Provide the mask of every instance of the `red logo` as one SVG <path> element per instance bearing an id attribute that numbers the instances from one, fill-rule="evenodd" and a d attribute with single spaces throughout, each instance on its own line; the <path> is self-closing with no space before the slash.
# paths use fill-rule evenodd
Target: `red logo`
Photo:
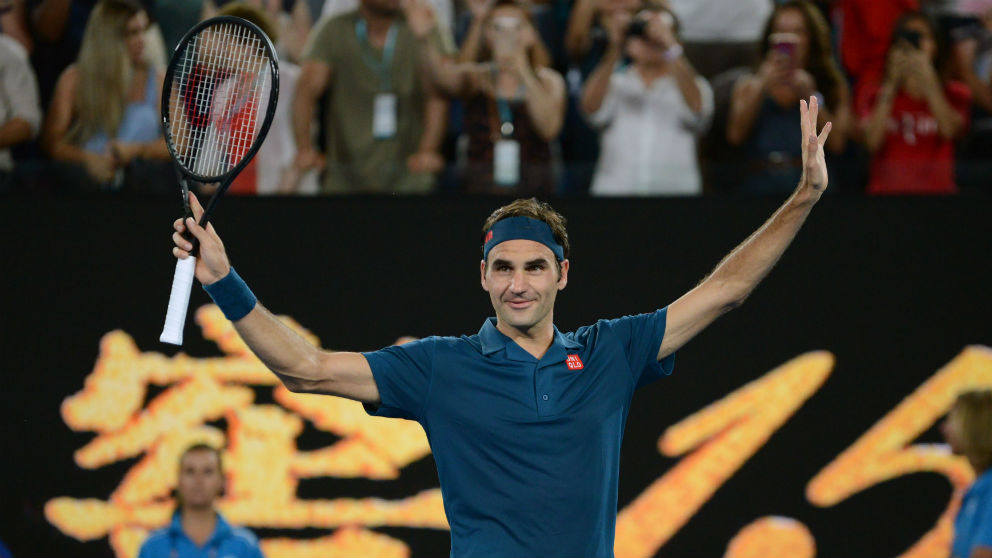
<path id="1" fill-rule="evenodd" d="M 489 241 L 493 239 L 494 234 L 492 230 L 489 230 L 485 237 L 484 244 L 488 243 Z"/>
<path id="2" fill-rule="evenodd" d="M 581 370 L 584 366 L 579 356 L 577 355 L 567 355 L 566 362 L 567 368 L 570 370 Z"/>

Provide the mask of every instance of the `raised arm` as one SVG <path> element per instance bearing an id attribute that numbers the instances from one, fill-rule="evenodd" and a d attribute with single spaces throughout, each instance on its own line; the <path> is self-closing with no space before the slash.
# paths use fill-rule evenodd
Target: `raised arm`
<path id="1" fill-rule="evenodd" d="M 300 172 L 315 168 L 323 167 L 323 158 L 313 145 L 312 133 L 311 129 L 314 112 L 314 107 L 330 83 L 332 72 L 332 68 L 330 64 L 316 60 L 308 60 L 303 63 L 292 103 L 292 125 L 297 151 L 294 165 Z"/>
<path id="2" fill-rule="evenodd" d="M 424 0 L 404 0 L 401 4 L 409 27 L 417 39 L 420 62 L 423 73 L 431 89 L 451 98 L 465 94 L 468 90 L 475 65 L 455 63 L 451 58 L 442 54 L 439 49 L 434 35 L 436 31 L 436 17 L 432 7 Z"/>
<path id="3" fill-rule="evenodd" d="M 347 352 L 328 352 L 313 346 L 302 337 L 280 321 L 259 303 L 255 303 L 250 312 L 233 322 L 235 329 L 253 352 L 283 383 L 291 391 L 334 395 L 367 403 L 379 404 L 379 393 L 368 363 L 362 354 Z M 186 223 L 180 218 L 174 224 L 174 255 L 181 259 L 186 259 L 192 246 L 182 235 L 188 227 L 200 244 L 195 270 L 196 278 L 205 286 L 213 285 L 219 281 L 233 281 L 230 264 L 222 242 L 212 224 L 208 224 L 205 230 L 191 217 Z M 196 221 L 202 216 L 203 208 L 191 192 L 190 201 Z"/>
<path id="4" fill-rule="evenodd" d="M 820 134 L 816 135 L 818 104 L 815 97 L 811 97 L 808 108 L 805 101 L 800 101 L 802 137 L 805 143 L 803 151 L 804 172 L 794 193 L 762 226 L 721 261 L 709 276 L 697 286 L 670 305 L 668 309 L 666 331 L 658 356 L 659 360 L 674 352 L 724 313 L 742 304 L 758 284 L 770 271 L 794 238 L 827 185 L 828 180 L 823 148 L 832 127 L 831 123 L 825 124 Z"/>

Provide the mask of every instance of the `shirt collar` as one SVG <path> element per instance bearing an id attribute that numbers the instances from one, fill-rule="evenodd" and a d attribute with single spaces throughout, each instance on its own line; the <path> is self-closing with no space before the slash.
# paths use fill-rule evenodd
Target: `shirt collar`
<path id="1" fill-rule="evenodd" d="M 208 543 L 228 537 L 231 532 L 231 526 L 220 513 L 216 513 L 216 522 L 214 531 L 208 540 Z M 172 520 L 169 526 L 170 535 L 176 536 L 180 535 L 186 537 L 182 527 L 181 516 L 181 512 L 177 510 L 173 515 Z"/>
<path id="2" fill-rule="evenodd" d="M 512 340 L 497 329 L 496 324 L 497 320 L 494 316 L 486 319 L 478 334 L 481 342 L 482 353 L 487 356 L 497 352 L 511 344 L 515 348 L 519 347 Z M 553 325 L 554 336 L 552 344 L 544 358 L 561 353 L 561 360 L 565 360 L 564 351 L 571 349 L 581 349 L 583 345 L 564 335 Z"/>
<path id="3" fill-rule="evenodd" d="M 976 492 L 987 492 L 992 490 L 992 468 L 990 468 L 977 477 L 971 486 L 971 491 Z"/>

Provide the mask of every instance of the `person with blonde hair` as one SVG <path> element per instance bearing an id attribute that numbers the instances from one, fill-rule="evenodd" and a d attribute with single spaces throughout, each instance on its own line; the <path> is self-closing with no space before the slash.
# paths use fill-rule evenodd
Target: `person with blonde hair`
<path id="1" fill-rule="evenodd" d="M 93 11 L 87 24 L 77 61 L 63 71 L 57 83 L 42 134 L 42 146 L 53 160 L 83 167 L 92 183 L 111 189 L 122 187 L 125 171 L 135 163 L 145 160 L 167 162 L 169 155 L 161 133 L 159 104 L 163 73 L 149 62 L 145 41 L 150 21 L 141 4 L 133 0 L 102 0 Z"/>
<path id="2" fill-rule="evenodd" d="M 947 418 L 942 425 L 942 432 L 954 454 L 964 456 L 973 468 L 977 478 L 964 495 L 955 523 L 955 529 L 951 552 L 953 558 L 992 558 L 992 390 L 977 390 L 961 393 L 957 398 Z"/>

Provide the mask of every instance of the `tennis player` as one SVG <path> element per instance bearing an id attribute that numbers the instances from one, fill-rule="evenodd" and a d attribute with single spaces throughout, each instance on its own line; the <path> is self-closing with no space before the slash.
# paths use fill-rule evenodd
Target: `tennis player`
<path id="1" fill-rule="evenodd" d="M 704 281 L 667 307 L 651 313 L 608 320 L 564 334 L 552 323 L 556 294 L 568 285 L 569 245 L 563 218 L 545 203 L 520 199 L 495 211 L 484 224 L 480 278 L 497 316 L 486 320 L 476 336 L 433 337 L 368 353 L 326 352 L 312 346 L 264 308 L 229 264 L 220 238 L 210 224 L 205 231 L 192 220 L 175 222 L 174 255 L 185 259 L 192 246 L 180 235 L 188 226 L 201 244 L 195 275 L 257 356 L 293 391 L 332 395 L 362 401 L 371 414 L 416 420 L 424 427 L 433 451 L 450 528 L 452 556 L 576 557 L 613 556 L 616 517 L 620 446 L 634 389 L 672 372 L 674 352 L 722 314 L 741 304 L 780 258 L 828 184 L 823 148 L 832 125 L 827 122 L 817 137 L 817 100 L 811 97 L 809 106 L 801 100 L 804 173 L 794 193 L 763 226 L 724 258 Z M 196 215 L 203 210 L 193 199 Z"/>

